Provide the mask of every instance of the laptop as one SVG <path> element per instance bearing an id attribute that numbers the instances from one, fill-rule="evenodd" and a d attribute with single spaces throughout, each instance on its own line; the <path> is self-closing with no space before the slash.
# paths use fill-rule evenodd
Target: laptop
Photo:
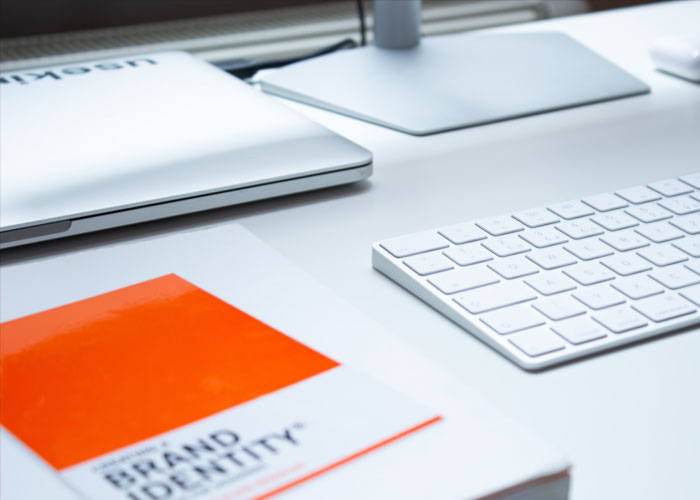
<path id="1" fill-rule="evenodd" d="M 372 172 L 372 153 L 301 115 L 228 74 L 184 52 L 165 52 L 0 74 L 0 249 L 9 247 L 352 182 L 367 178 Z"/>

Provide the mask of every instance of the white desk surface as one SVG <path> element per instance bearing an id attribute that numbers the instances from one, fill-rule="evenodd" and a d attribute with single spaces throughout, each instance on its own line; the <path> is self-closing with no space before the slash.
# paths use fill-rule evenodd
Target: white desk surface
<path id="1" fill-rule="evenodd" d="M 651 85 L 652 94 L 426 137 L 415 137 L 290 102 L 291 106 L 373 151 L 376 171 L 370 180 L 359 184 L 272 200 L 3 252 L 3 261 L 10 262 L 150 234 L 227 220 L 238 221 L 321 282 L 444 367 L 450 375 L 481 392 L 486 398 L 560 447 L 574 463 L 571 499 L 700 499 L 700 333 L 697 329 L 674 334 L 533 375 L 520 369 L 370 267 L 370 244 L 377 240 L 414 231 L 537 206 L 700 170 L 700 86 L 654 71 L 647 52 L 653 40 L 662 35 L 697 32 L 700 25 L 700 0 L 631 8 L 512 27 L 517 30 L 554 29 L 564 31 Z"/>

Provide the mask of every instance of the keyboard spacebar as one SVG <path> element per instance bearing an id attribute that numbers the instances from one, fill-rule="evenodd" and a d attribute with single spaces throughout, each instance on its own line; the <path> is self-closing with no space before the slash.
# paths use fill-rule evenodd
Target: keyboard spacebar
<path id="1" fill-rule="evenodd" d="M 462 293 L 454 298 L 457 303 L 471 313 L 476 314 L 535 299 L 536 295 L 530 288 L 520 283 L 504 283 L 484 287 Z"/>

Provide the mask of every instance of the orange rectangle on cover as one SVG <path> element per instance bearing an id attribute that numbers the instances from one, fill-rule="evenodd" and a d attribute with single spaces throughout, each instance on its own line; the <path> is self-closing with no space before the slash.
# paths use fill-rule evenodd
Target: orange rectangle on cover
<path id="1" fill-rule="evenodd" d="M 36 314 L 0 324 L 0 423 L 58 470 L 65 468 L 184 425 L 300 381 L 335 367 L 338 363 L 307 347 L 175 275 L 171 274 Z"/>

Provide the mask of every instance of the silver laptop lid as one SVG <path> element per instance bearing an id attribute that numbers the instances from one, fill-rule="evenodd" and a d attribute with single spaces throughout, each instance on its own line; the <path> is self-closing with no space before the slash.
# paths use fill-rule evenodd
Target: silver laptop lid
<path id="1" fill-rule="evenodd" d="M 287 108 L 226 73 L 186 53 L 168 52 L 58 67 L 0 74 L 0 227 L 3 231 L 241 188 L 326 173 L 371 163 L 371 153 Z"/>

